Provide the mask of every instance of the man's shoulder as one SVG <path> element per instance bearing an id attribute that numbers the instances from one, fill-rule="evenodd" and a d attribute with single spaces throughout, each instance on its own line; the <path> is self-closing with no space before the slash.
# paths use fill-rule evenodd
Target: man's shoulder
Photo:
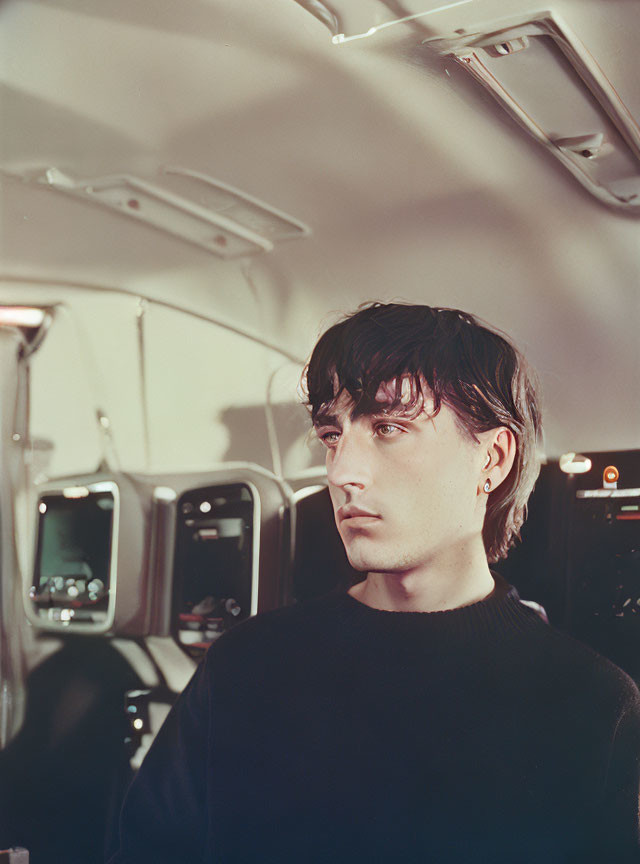
<path id="1" fill-rule="evenodd" d="M 640 691 L 631 676 L 593 648 L 571 635 L 552 626 L 546 628 L 546 660 L 550 676 L 559 680 L 573 680 L 577 686 L 583 685 L 596 698 L 606 701 L 623 711 L 630 708 L 640 713 Z"/>
<path id="2" fill-rule="evenodd" d="M 207 652 L 214 659 L 218 657 L 222 660 L 247 657 L 255 660 L 263 652 L 271 653 L 281 651 L 312 642 L 319 635 L 340 625 L 336 615 L 341 602 L 339 591 L 334 591 L 319 597 L 260 613 L 247 619 L 224 633 Z"/>

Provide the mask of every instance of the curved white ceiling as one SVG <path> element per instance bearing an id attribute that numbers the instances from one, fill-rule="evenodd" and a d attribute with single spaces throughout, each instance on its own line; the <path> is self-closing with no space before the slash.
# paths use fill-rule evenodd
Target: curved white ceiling
<path id="1" fill-rule="evenodd" d="M 14 290 L 24 293 L 31 278 L 122 287 L 206 313 L 259 325 L 270 337 L 304 358 L 321 328 L 363 300 L 400 298 L 468 309 L 512 334 L 541 372 L 546 406 L 546 450 L 551 457 L 567 450 L 636 448 L 640 443 L 640 222 L 598 204 L 503 113 L 497 104 L 452 62 L 432 55 L 423 45 L 425 24 L 397 24 L 369 38 L 334 46 L 325 27 L 293 0 L 245 0 L 240 4 L 211 0 L 127 2 L 120 0 L 6 0 L 0 7 L 0 110 L 1 276 L 25 280 Z M 153 229 L 25 179 L 52 165 L 78 179 L 125 172 L 154 183 L 160 167 L 168 163 L 203 172 L 260 198 L 311 225 L 313 236 L 280 245 L 274 252 L 235 262 L 221 262 L 206 252 Z M 636 41 L 640 6 L 627 0 L 566 0 L 555 5 L 587 45 L 635 115 L 640 118 Z M 480 20 L 493 4 L 475 0 L 469 5 Z"/>

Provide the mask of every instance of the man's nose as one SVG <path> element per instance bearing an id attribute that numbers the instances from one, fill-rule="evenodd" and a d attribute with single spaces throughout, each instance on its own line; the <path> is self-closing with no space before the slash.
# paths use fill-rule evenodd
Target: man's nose
<path id="1" fill-rule="evenodd" d="M 368 485 L 370 480 L 370 461 L 367 457 L 365 439 L 361 433 L 351 431 L 347 434 L 343 431 L 335 448 L 331 451 L 327 464 L 327 474 L 329 483 L 335 487 L 345 488 L 354 487 L 362 489 Z"/>

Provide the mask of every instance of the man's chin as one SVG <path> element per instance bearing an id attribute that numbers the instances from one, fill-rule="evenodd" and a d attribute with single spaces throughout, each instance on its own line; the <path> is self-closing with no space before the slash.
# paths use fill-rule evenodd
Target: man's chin
<path id="1" fill-rule="evenodd" d="M 380 573 L 391 574 L 396 573 L 400 575 L 406 572 L 408 567 L 408 562 L 400 556 L 391 554 L 372 554 L 366 550 L 359 550 L 353 547 L 346 550 L 347 558 L 351 567 L 357 571 L 365 573 Z"/>
<path id="2" fill-rule="evenodd" d="M 348 560 L 351 567 L 357 571 L 365 573 L 370 572 L 386 572 L 395 568 L 388 566 L 391 562 L 382 558 L 381 556 L 369 555 L 365 553 L 359 553 L 356 549 L 346 550 Z"/>
<path id="3" fill-rule="evenodd" d="M 369 569 L 366 556 L 363 556 L 351 553 L 349 550 L 346 550 L 347 558 L 350 565 L 354 570 L 361 572 L 367 572 Z"/>
<path id="4" fill-rule="evenodd" d="M 354 560 L 348 559 L 351 567 L 353 570 L 363 573 L 368 573 L 371 568 L 367 564 L 362 562 L 359 560 Z"/>

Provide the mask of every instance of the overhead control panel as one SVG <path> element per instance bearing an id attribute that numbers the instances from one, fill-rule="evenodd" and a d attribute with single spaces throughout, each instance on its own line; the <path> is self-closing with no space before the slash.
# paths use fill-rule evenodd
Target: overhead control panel
<path id="1" fill-rule="evenodd" d="M 611 81 L 569 25 L 556 14 L 544 14 L 533 18 L 514 18 L 511 22 L 501 21 L 501 26 L 470 32 L 458 30 L 448 38 L 431 37 L 424 41 L 439 53 L 453 58 L 495 98 L 514 120 L 550 152 L 588 191 L 602 202 L 635 215 L 640 214 L 640 128 Z"/>
<path id="2" fill-rule="evenodd" d="M 50 167 L 41 172 L 21 174 L 24 180 L 35 180 L 65 194 L 100 205 L 194 244 L 219 257 L 227 259 L 273 250 L 276 242 L 308 236 L 311 232 L 307 225 L 283 212 L 231 186 L 201 173 L 178 167 L 165 167 L 153 181 L 127 175 L 116 175 L 79 179 L 70 177 L 55 167 Z"/>
<path id="3" fill-rule="evenodd" d="M 455 62 L 487 90 L 516 123 L 543 146 L 599 201 L 632 215 L 640 215 L 640 131 L 636 99 L 630 108 L 629 101 L 636 89 L 634 54 L 623 56 L 619 33 L 623 27 L 635 33 L 638 23 L 637 4 L 613 2 L 594 4 L 557 0 L 552 11 L 539 11 L 526 0 L 408 0 L 400 5 L 379 0 L 295 0 L 329 29 L 334 45 L 396 33 L 400 60 L 406 56 L 406 36 L 410 32 L 432 53 Z M 602 28 L 594 23 L 606 8 Z M 625 83 L 628 89 L 625 103 L 621 96 Z M 483 111 L 483 99 L 478 98 L 478 110 Z"/>

